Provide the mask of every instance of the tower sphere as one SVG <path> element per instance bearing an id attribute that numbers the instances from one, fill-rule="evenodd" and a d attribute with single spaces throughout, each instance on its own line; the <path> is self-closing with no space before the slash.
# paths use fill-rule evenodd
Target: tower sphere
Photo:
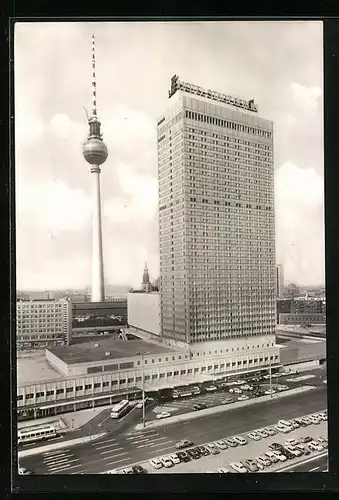
<path id="1" fill-rule="evenodd" d="M 95 138 L 91 138 L 86 141 L 83 145 L 83 155 L 87 162 L 93 165 L 99 165 L 103 164 L 106 160 L 108 156 L 108 151 L 107 147 L 103 141 L 99 139 Z"/>

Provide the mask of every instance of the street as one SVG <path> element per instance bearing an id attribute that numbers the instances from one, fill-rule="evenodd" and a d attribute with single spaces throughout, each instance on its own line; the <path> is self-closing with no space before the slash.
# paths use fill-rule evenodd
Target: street
<path id="1" fill-rule="evenodd" d="M 175 443 L 181 439 L 188 438 L 198 444 L 228 436 L 247 432 L 256 428 L 274 424 L 281 418 L 295 418 L 301 415 L 326 409 L 327 402 L 326 386 L 323 385 L 309 393 L 299 394 L 278 400 L 234 410 L 229 409 L 225 412 L 205 417 L 198 417 L 189 421 L 175 423 L 154 429 L 136 431 L 132 431 L 125 434 L 119 433 L 109 433 L 97 441 L 80 445 L 67 449 L 67 442 L 64 449 L 20 459 L 21 466 L 25 467 L 37 474 L 62 474 L 99 473 L 113 468 L 127 466 L 133 463 L 137 463 L 162 454 L 174 451 Z"/>

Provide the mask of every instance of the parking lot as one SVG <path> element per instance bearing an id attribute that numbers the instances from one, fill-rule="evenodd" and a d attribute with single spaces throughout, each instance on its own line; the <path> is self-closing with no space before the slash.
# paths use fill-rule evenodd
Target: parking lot
<path id="1" fill-rule="evenodd" d="M 182 462 L 171 467 L 163 467 L 160 469 L 155 469 L 148 461 L 141 464 L 149 473 L 217 473 L 219 468 L 225 468 L 230 472 L 234 472 L 230 466 L 230 462 L 238 462 L 242 460 L 253 459 L 269 451 L 269 445 L 275 442 L 283 444 L 288 439 L 299 439 L 308 436 L 315 438 L 322 437 L 327 438 L 327 421 L 323 421 L 318 424 L 313 424 L 306 427 L 301 427 L 292 431 L 287 434 L 277 433 L 276 435 L 263 438 L 257 441 L 252 440 L 247 434 L 242 435 L 247 439 L 247 444 L 243 446 L 229 447 L 225 450 L 221 450 L 217 455 L 209 455 L 197 460 L 191 460 L 186 463 Z M 270 465 L 261 472 L 274 472 L 287 465 L 304 461 L 306 457 L 302 456 L 286 462 L 280 462 Z M 318 456 L 327 452 L 325 450 L 321 452 L 314 451 L 309 454 L 306 459 Z"/>
<path id="2" fill-rule="evenodd" d="M 212 392 L 206 392 L 206 388 L 208 384 L 200 387 L 202 392 L 200 395 L 174 399 L 163 403 L 159 401 L 157 405 L 147 415 L 147 420 L 151 421 L 157 418 L 157 414 L 163 412 L 167 412 L 172 415 L 178 415 L 193 411 L 196 404 L 204 404 L 206 408 L 210 408 L 222 405 L 228 405 L 237 401 L 244 395 L 249 398 L 253 398 L 264 395 L 270 388 L 269 379 L 267 376 L 261 380 L 247 381 L 243 380 L 243 384 L 249 384 L 253 387 L 253 391 L 240 389 L 238 395 L 229 391 L 230 389 L 239 388 L 241 384 L 232 386 L 221 386 L 220 383 L 215 383 L 216 390 Z M 326 374 L 324 368 L 317 368 L 301 374 L 292 372 L 288 372 L 272 377 L 272 387 L 273 391 L 278 392 L 278 386 L 285 386 L 285 390 L 292 389 L 303 386 L 308 385 L 316 386 L 320 384 L 323 385 Z"/>

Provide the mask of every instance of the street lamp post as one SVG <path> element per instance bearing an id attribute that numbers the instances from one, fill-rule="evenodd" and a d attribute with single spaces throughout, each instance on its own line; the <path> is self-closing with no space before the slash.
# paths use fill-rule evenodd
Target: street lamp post
<path id="1" fill-rule="evenodd" d="M 142 419 L 143 427 L 145 427 L 145 391 L 144 372 L 144 358 L 145 354 L 149 354 L 147 352 L 143 352 L 142 354 L 141 352 L 142 366 Z"/>
<path id="2" fill-rule="evenodd" d="M 269 372 L 270 388 L 270 395 L 271 399 L 273 397 L 272 394 L 272 377 L 271 360 L 271 356 L 269 353 Z"/>

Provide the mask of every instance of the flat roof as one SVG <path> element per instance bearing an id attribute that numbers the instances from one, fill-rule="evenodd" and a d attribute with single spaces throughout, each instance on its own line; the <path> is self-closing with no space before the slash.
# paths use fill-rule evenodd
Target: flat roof
<path id="1" fill-rule="evenodd" d="M 23 385 L 32 383 L 38 383 L 38 381 L 59 378 L 63 378 L 65 375 L 60 374 L 56 369 L 52 367 L 46 359 L 44 353 L 43 355 L 37 356 L 31 358 L 25 357 L 17 359 L 17 385 Z"/>
<path id="2" fill-rule="evenodd" d="M 61 346 L 48 348 L 49 351 L 67 364 L 73 364 L 93 362 L 106 361 L 122 358 L 133 357 L 141 353 L 146 353 L 149 355 L 155 355 L 182 351 L 179 349 L 174 349 L 165 345 L 152 343 L 141 339 L 129 340 L 125 340 L 111 337 L 104 339 L 90 341 L 68 346 Z M 110 352 L 110 355 L 106 355 L 106 352 Z"/>

